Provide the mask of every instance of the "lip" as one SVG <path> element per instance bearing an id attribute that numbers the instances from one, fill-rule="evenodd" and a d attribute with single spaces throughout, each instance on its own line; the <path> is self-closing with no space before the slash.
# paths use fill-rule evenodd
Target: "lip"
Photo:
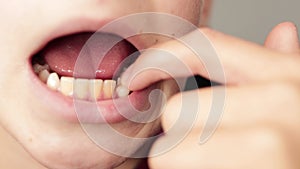
<path id="1" fill-rule="evenodd" d="M 152 84 L 152 86 L 140 91 L 135 91 L 131 93 L 128 97 L 120 98 L 109 100 L 105 100 L 96 102 L 92 102 L 80 100 L 72 99 L 74 98 L 67 97 L 58 92 L 50 90 L 43 82 L 41 82 L 38 78 L 31 70 L 28 79 L 32 86 L 32 93 L 38 98 L 40 98 L 39 101 L 50 110 L 51 114 L 65 121 L 73 123 L 79 123 L 77 122 L 86 123 L 118 123 L 127 120 L 131 117 L 135 116 L 140 111 L 132 111 L 133 109 L 142 111 L 148 103 L 148 97 L 150 93 L 157 86 Z M 31 65 L 29 63 L 29 69 L 31 69 Z"/>
<path id="2" fill-rule="evenodd" d="M 111 100 L 105 100 L 96 102 L 92 102 L 74 99 L 63 95 L 59 92 L 53 91 L 47 87 L 44 83 L 40 81 L 38 77 L 34 74 L 31 63 L 31 58 L 35 53 L 43 48 L 47 43 L 56 38 L 63 36 L 80 32 L 89 31 L 97 31 L 99 27 L 100 27 L 112 21 L 107 19 L 102 21 L 76 19 L 70 24 L 65 23 L 58 27 L 59 28 L 63 27 L 63 25 L 69 25 L 65 28 L 61 29 L 63 31 L 59 32 L 55 29 L 49 36 L 45 38 L 38 48 L 27 58 L 28 82 L 29 86 L 31 86 L 31 92 L 39 101 L 53 116 L 68 122 L 75 123 L 81 122 L 84 123 L 117 123 L 124 121 L 138 113 L 138 111 L 131 111 L 134 110 L 143 110 L 148 101 L 148 95 L 153 89 L 157 87 L 156 85 L 152 85 L 152 86 L 140 91 L 135 91 L 131 93 L 128 97 L 123 98 L 119 98 Z M 129 42 L 136 46 L 137 43 L 140 47 L 142 43 L 136 38 L 133 43 L 130 39 Z M 79 30 L 78 27 L 72 28 L 72 24 L 78 25 L 78 21 L 84 25 L 89 25 L 87 26 L 81 26 Z M 118 112 L 122 109 L 122 113 Z"/>

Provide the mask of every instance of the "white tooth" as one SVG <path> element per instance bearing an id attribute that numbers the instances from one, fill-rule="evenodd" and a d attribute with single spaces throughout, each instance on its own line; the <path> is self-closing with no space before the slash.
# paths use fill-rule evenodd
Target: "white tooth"
<path id="1" fill-rule="evenodd" d="M 114 80 L 105 80 L 103 84 L 103 97 L 104 99 L 108 99 L 112 98 L 114 91 L 116 87 L 116 81 Z"/>
<path id="2" fill-rule="evenodd" d="M 67 96 L 72 96 L 73 94 L 73 88 L 74 82 L 74 78 L 70 77 L 61 77 L 60 84 L 60 89 L 61 93 Z"/>
<path id="3" fill-rule="evenodd" d="M 50 70 L 49 65 L 45 64 L 46 65 L 41 65 L 36 63 L 36 64 L 33 65 L 33 68 L 34 72 L 38 74 L 39 73 L 44 70 L 48 70 L 49 71 Z"/>
<path id="4" fill-rule="evenodd" d="M 79 99 L 84 100 L 84 99 L 88 99 L 89 95 L 89 80 L 85 79 L 75 79 L 74 90 L 74 96 Z"/>
<path id="5" fill-rule="evenodd" d="M 128 88 L 127 90 L 127 87 L 123 86 L 118 86 L 116 90 L 116 92 L 119 97 L 123 97 L 128 96 L 130 92 Z"/>
<path id="6" fill-rule="evenodd" d="M 43 71 L 39 72 L 39 77 L 42 82 L 46 83 L 48 78 L 50 74 L 48 70 L 41 70 Z"/>
<path id="7" fill-rule="evenodd" d="M 57 90 L 59 88 L 60 82 L 59 78 L 57 74 L 58 73 L 51 73 L 48 78 L 47 81 L 47 85 L 50 89 L 55 90 Z"/>
<path id="8" fill-rule="evenodd" d="M 90 96 L 91 100 L 96 100 L 100 99 L 101 95 L 102 88 L 103 84 L 103 80 L 99 79 L 93 79 L 88 82 L 90 82 L 89 84 Z"/>

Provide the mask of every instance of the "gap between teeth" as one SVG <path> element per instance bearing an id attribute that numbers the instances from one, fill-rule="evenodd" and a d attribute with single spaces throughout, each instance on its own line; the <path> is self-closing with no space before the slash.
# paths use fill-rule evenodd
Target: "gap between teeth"
<path id="1" fill-rule="evenodd" d="M 87 79 L 68 77 L 62 76 L 60 79 L 57 73 L 50 73 L 50 69 L 48 65 L 44 65 L 34 64 L 33 67 L 34 72 L 38 75 L 39 79 L 47 85 L 51 89 L 59 92 L 66 96 L 74 97 L 78 99 L 85 100 L 92 100 L 90 101 L 100 100 L 111 99 L 115 97 L 125 97 L 129 95 L 130 91 L 124 86 L 120 85 L 120 81 L 111 80 L 91 79 Z"/>

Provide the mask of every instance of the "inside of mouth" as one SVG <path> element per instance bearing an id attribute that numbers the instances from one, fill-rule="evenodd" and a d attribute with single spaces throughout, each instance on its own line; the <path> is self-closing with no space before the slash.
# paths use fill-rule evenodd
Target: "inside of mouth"
<path id="1" fill-rule="evenodd" d="M 115 97 L 124 97 L 128 95 L 130 91 L 122 86 L 120 86 L 118 78 L 127 67 L 135 61 L 139 54 L 138 50 L 130 43 L 126 40 L 116 35 L 104 33 L 94 33 L 86 32 L 66 36 L 55 39 L 48 43 L 42 50 L 32 57 L 32 61 L 31 61 L 34 73 L 38 76 L 40 80 L 46 84 L 51 89 L 59 92 L 67 96 L 85 100 L 100 100 L 111 99 Z"/>

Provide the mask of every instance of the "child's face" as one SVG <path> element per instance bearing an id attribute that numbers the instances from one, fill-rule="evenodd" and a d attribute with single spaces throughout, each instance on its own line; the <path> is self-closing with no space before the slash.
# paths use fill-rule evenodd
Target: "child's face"
<path id="1" fill-rule="evenodd" d="M 49 167 L 62 168 L 77 168 L 80 166 L 89 168 L 95 166 L 102 168 L 108 168 L 118 165 L 125 159 L 114 155 L 101 149 L 92 142 L 83 131 L 79 123 L 70 120 L 64 108 L 72 106 L 70 99 L 58 92 L 54 92 L 42 82 L 38 81 L 32 69 L 31 56 L 40 51 L 47 43 L 56 38 L 76 33 L 85 32 L 95 32 L 105 23 L 126 15 L 142 12 L 164 12 L 182 17 L 194 24 L 197 25 L 200 19 L 200 0 L 149 0 L 145 1 L 137 0 L 54 0 L 50 1 L 32 0 L 23 1 L 21 0 L 11 0 L 9 1 L 3 1 L 1 5 L 1 18 L 0 47 L 1 55 L 0 69 L 1 73 L 0 86 L 1 97 L 0 102 L 0 121 L 6 130 L 20 142 L 22 146 L 38 160 Z M 113 124 L 114 129 L 128 136 L 135 137 L 146 137 L 154 134 L 159 131 L 159 121 L 146 124 L 139 124 L 124 120 Z M 129 41 L 139 49 L 146 48 L 158 42 L 162 42 L 163 37 L 148 35 L 145 37 L 135 38 Z M 96 127 L 100 124 L 95 124 L 91 127 Z M 117 140 L 111 140 L 118 144 Z M 127 151 L 135 151 L 134 147 L 133 149 Z"/>

